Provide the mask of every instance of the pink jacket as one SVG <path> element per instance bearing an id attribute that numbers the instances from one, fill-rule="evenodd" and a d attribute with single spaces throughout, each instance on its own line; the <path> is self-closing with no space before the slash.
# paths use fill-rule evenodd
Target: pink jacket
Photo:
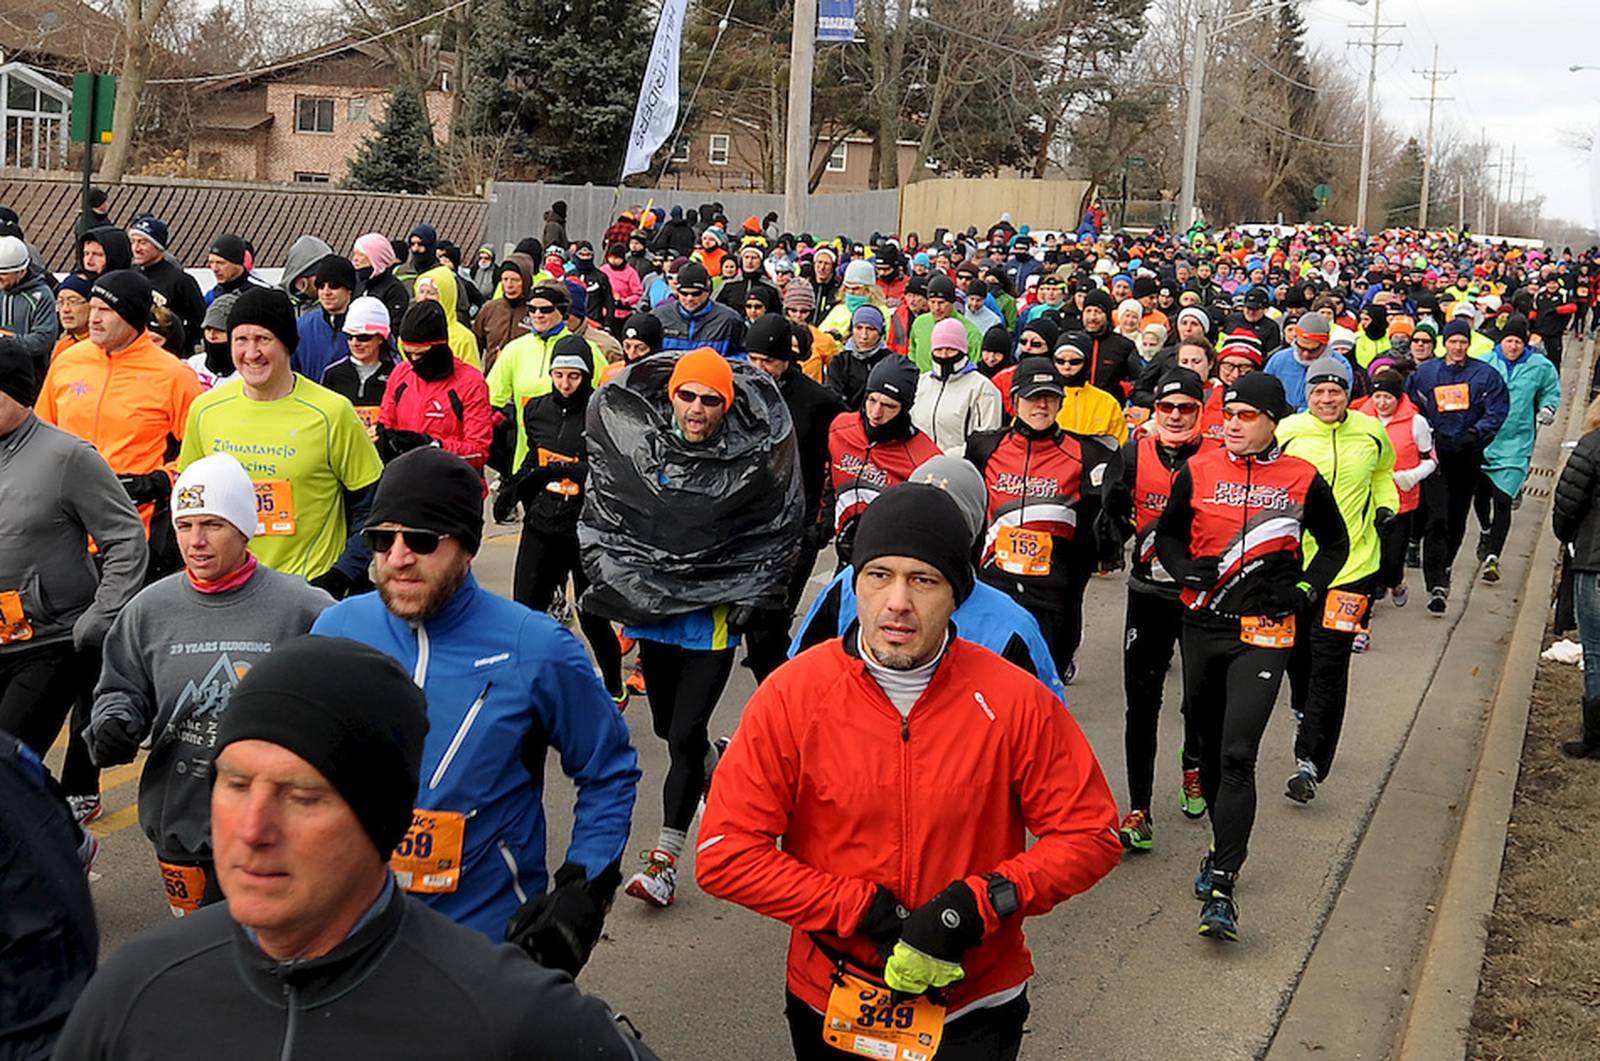
<path id="1" fill-rule="evenodd" d="M 600 270 L 607 278 L 611 286 L 613 297 L 614 313 L 618 318 L 624 319 L 632 314 L 642 298 L 643 288 L 641 279 L 631 266 L 625 265 L 620 268 L 614 268 L 607 262 L 600 265 Z"/>

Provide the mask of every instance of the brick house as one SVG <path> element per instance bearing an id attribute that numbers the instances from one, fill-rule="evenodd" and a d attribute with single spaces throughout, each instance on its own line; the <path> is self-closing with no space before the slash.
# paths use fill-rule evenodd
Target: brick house
<path id="1" fill-rule="evenodd" d="M 766 138 L 753 124 L 713 112 L 682 137 L 658 185 L 663 188 L 690 191 L 704 190 L 782 192 L 781 173 L 775 186 L 766 175 L 770 166 L 771 139 L 782 139 L 781 130 Z M 873 157 L 873 139 L 860 134 L 849 136 L 828 151 L 826 144 L 816 145 L 812 166 L 822 163 L 824 152 L 828 157 L 816 193 L 869 191 Z M 919 142 L 903 139 L 898 145 L 900 174 L 903 182 L 915 163 Z"/>
<path id="2" fill-rule="evenodd" d="M 379 47 L 345 40 L 274 64 L 270 72 L 231 78 L 208 87 L 195 101 L 194 126 L 189 155 L 194 170 L 207 176 L 266 183 L 340 183 L 364 140 L 382 118 L 399 74 Z M 448 138 L 454 101 L 454 78 L 449 55 L 443 52 L 424 100 L 436 143 Z"/>

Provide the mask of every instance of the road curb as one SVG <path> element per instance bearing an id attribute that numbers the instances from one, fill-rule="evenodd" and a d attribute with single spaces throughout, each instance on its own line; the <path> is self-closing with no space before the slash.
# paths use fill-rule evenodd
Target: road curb
<path id="1" fill-rule="evenodd" d="M 1487 944 L 1488 924 L 1497 896 L 1507 834 L 1519 774 L 1538 659 L 1549 612 L 1549 586 L 1559 558 L 1559 542 L 1542 523 L 1521 595 L 1523 603 L 1506 654 L 1504 670 L 1491 707 L 1473 783 L 1469 791 L 1458 836 L 1440 892 L 1432 932 L 1417 966 L 1412 1002 L 1406 1014 L 1393 1052 L 1398 1061 L 1458 1061 L 1467 1054 L 1471 1020 Z M 1580 432 L 1585 401 L 1571 401 L 1564 439 L 1576 438 Z M 1589 357 L 1583 359 L 1576 383 L 1589 379 Z M 1556 443 L 1556 475 L 1564 462 L 1562 446 Z"/>

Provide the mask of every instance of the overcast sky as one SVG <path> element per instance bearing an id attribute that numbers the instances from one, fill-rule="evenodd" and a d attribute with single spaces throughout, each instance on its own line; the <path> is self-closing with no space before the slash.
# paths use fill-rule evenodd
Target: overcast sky
<path id="1" fill-rule="evenodd" d="M 1434 44 L 1439 46 L 1439 68 L 1458 72 L 1440 85 L 1440 95 L 1455 98 L 1436 107 L 1436 125 L 1450 125 L 1475 140 L 1482 128 L 1492 148 L 1503 144 L 1508 156 L 1514 143 L 1519 176 L 1524 158 L 1528 161 L 1527 192 L 1546 195 L 1545 213 L 1600 228 L 1600 204 L 1588 154 L 1568 144 L 1565 131 L 1600 131 L 1600 70 L 1571 73 L 1573 64 L 1600 66 L 1600 1 L 1586 0 L 1381 0 L 1381 21 L 1406 25 L 1383 33 L 1383 39 L 1402 44 L 1379 52 L 1377 101 L 1380 114 L 1392 127 L 1423 140 L 1428 104 L 1410 98 L 1427 95 L 1427 80 L 1411 71 L 1429 68 Z M 1361 7 L 1350 0 L 1313 0 L 1304 6 L 1311 48 L 1357 72 L 1365 85 L 1369 52 L 1365 47 L 1347 47 L 1346 40 L 1370 39 L 1372 1 Z M 1359 140 L 1361 115 L 1355 115 L 1352 126 Z M 1367 32 L 1349 28 L 1351 22 L 1366 22 Z"/>

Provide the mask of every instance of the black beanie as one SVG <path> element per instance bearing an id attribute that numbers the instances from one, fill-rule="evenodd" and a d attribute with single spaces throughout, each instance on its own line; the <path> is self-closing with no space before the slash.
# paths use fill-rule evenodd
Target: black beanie
<path id="1" fill-rule="evenodd" d="M 1175 366 L 1167 371 L 1161 378 L 1155 390 L 1155 399 L 1159 400 L 1173 394 L 1178 394 L 1192 398 L 1203 403 L 1206 398 L 1203 381 L 1197 373 L 1185 367 Z"/>
<path id="2" fill-rule="evenodd" d="M 427 300 L 413 303 L 407 309 L 400 324 L 399 337 L 402 342 L 419 344 L 432 343 L 447 343 L 449 339 L 448 320 L 441 304 L 435 301 Z"/>
<path id="3" fill-rule="evenodd" d="M 710 281 L 707 270 L 698 262 L 692 261 L 679 270 L 677 276 L 678 291 L 682 291 L 686 289 L 702 291 L 709 289 Z"/>
<path id="4" fill-rule="evenodd" d="M 240 325 L 253 325 L 261 327 L 272 333 L 292 355 L 296 351 L 299 339 L 296 315 L 288 295 L 279 288 L 250 287 L 239 295 L 228 315 L 227 324 L 231 340 L 233 331 Z"/>
<path id="5" fill-rule="evenodd" d="M 901 483 L 882 492 L 867 507 L 857 523 L 851 557 L 857 578 L 871 561 L 886 556 L 908 557 L 929 563 L 950 582 L 957 607 L 973 592 L 974 576 L 970 560 L 971 528 L 955 499 L 943 489 L 926 483 Z"/>
<path id="6" fill-rule="evenodd" d="M 153 305 L 153 289 L 144 274 L 134 269 L 121 269 L 106 273 L 97 278 L 91 290 L 91 297 L 99 298 L 136 330 L 143 331 L 148 327 Z"/>
<path id="7" fill-rule="evenodd" d="M 1391 369 L 1385 368 L 1374 375 L 1371 381 L 1371 388 L 1374 393 L 1385 393 L 1398 400 L 1403 396 L 1405 383 L 1399 373 Z"/>
<path id="8" fill-rule="evenodd" d="M 632 339 L 645 343 L 652 352 L 660 352 L 664 339 L 664 330 L 659 318 L 650 313 L 634 313 L 624 322 L 622 339 Z"/>
<path id="9" fill-rule="evenodd" d="M 1522 315 L 1514 313 L 1507 320 L 1502 329 L 1502 337 L 1511 336 L 1517 337 L 1527 342 L 1530 332 L 1528 318 Z"/>
<path id="10" fill-rule="evenodd" d="M 1101 309 L 1109 316 L 1114 310 L 1113 301 L 1109 293 L 1102 289 L 1097 288 L 1087 293 L 1084 300 L 1084 308 L 1095 307 Z"/>
<path id="11" fill-rule="evenodd" d="M 949 301 L 954 301 L 956 297 L 956 289 L 953 281 L 943 273 L 939 273 L 932 276 L 927 282 L 927 289 L 926 293 L 929 298 L 939 298 Z"/>
<path id="12" fill-rule="evenodd" d="M 431 446 L 410 450 L 387 465 L 378 483 L 367 527 L 388 523 L 454 536 L 474 555 L 482 542 L 484 481 L 464 459 L 443 449 Z"/>
<path id="13" fill-rule="evenodd" d="M 779 314 L 767 313 L 750 324 L 745 340 L 746 352 L 791 362 L 796 356 L 792 340 L 793 332 L 787 319 Z"/>
<path id="14" fill-rule="evenodd" d="M 0 336 L 0 391 L 22 405 L 32 407 L 36 397 L 36 382 L 31 356 L 14 338 Z"/>
<path id="15" fill-rule="evenodd" d="M 983 336 L 981 350 L 987 352 L 994 352 L 1008 355 L 1011 350 L 1012 343 L 1010 335 L 1004 325 L 997 324 L 990 327 Z"/>
<path id="16" fill-rule="evenodd" d="M 216 237 L 208 252 L 234 264 L 247 267 L 249 245 L 242 237 L 228 233 Z"/>
<path id="17" fill-rule="evenodd" d="M 1279 378 L 1264 372 L 1251 372 L 1238 378 L 1224 393 L 1222 400 L 1224 405 L 1236 403 L 1250 406 L 1265 414 L 1275 421 L 1280 421 L 1294 411 L 1287 403 L 1283 386 Z"/>
<path id="18" fill-rule="evenodd" d="M 901 403 L 904 412 L 909 413 L 917 388 L 919 375 L 916 366 L 908 359 L 897 355 L 882 358 L 870 371 L 864 395 L 879 394 Z"/>
<path id="19" fill-rule="evenodd" d="M 342 255 L 330 254 L 317 263 L 315 270 L 315 284 L 320 287 L 327 282 L 337 286 L 353 292 L 357 285 L 357 275 L 353 262 Z"/>
<path id="20" fill-rule="evenodd" d="M 1019 331 L 1019 336 L 1025 332 L 1033 332 L 1045 340 L 1047 348 L 1053 351 L 1060 334 L 1059 326 L 1052 317 L 1042 314 L 1033 320 L 1022 326 Z"/>
<path id="21" fill-rule="evenodd" d="M 366 644 L 347 639 L 306 635 L 282 643 L 250 669 L 232 694 L 219 726 L 215 749 L 217 756 L 233 741 L 259 740 L 280 746 L 309 763 L 342 795 L 385 862 L 410 827 L 418 790 L 424 741 L 429 726 L 423 693 L 393 658 Z"/>

